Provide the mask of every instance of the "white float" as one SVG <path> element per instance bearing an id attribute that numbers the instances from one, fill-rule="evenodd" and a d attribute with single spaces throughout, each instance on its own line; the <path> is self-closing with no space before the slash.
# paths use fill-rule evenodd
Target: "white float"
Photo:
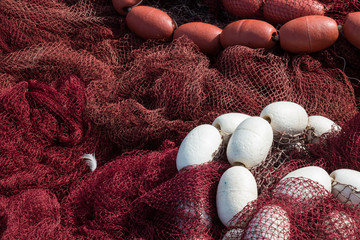
<path id="1" fill-rule="evenodd" d="M 228 226 L 230 220 L 246 206 L 250 202 L 257 199 L 258 195 L 257 190 L 257 185 L 254 177 L 249 170 L 242 166 L 233 166 L 224 172 L 218 184 L 216 200 L 217 211 L 219 218 L 224 225 Z"/>
<path id="2" fill-rule="evenodd" d="M 298 104 L 292 102 L 284 101 L 275 102 L 268 105 L 264 108 L 260 114 L 260 116 L 269 122 L 273 129 L 275 135 L 284 134 L 291 135 L 295 135 L 303 132 L 308 124 L 308 115 L 303 107 Z"/>
<path id="3" fill-rule="evenodd" d="M 324 134 L 332 131 L 333 129 L 337 131 L 342 129 L 336 123 L 329 119 L 325 117 L 317 115 L 315 115 L 309 117 L 309 121 L 308 125 L 314 129 L 314 136 L 310 135 L 309 138 L 309 140 L 313 143 L 319 142 L 319 138 Z"/>
<path id="4" fill-rule="evenodd" d="M 248 168 L 254 167 L 260 163 L 265 160 L 271 148 L 273 140 L 273 132 L 271 127 L 269 123 L 265 120 L 259 117 L 251 117 L 246 119 L 236 128 L 229 141 L 226 152 L 229 163 L 233 165 L 237 165 L 241 163 Z"/>
<path id="5" fill-rule="evenodd" d="M 357 225 L 354 219 L 344 212 L 341 212 L 336 210 L 331 212 L 324 217 L 323 223 L 323 227 L 324 231 L 330 240 L 331 239 L 345 239 L 354 240 L 358 238 L 357 231 L 358 233 Z"/>
<path id="6" fill-rule="evenodd" d="M 355 170 L 349 169 L 339 169 L 334 171 L 329 175 L 333 179 L 332 190 L 331 189 L 332 194 L 336 196 L 339 201 L 343 203 L 347 203 L 356 205 L 360 205 L 360 172 Z"/>
<path id="7" fill-rule="evenodd" d="M 192 165 L 197 165 L 211 161 L 212 161 L 214 156 L 217 152 L 222 142 L 222 138 L 217 128 L 211 125 L 207 124 L 203 124 L 196 127 L 192 130 L 187 135 L 182 142 L 179 149 L 176 160 L 176 164 L 178 171 L 185 167 Z"/>
<path id="8" fill-rule="evenodd" d="M 213 121 L 212 125 L 216 127 L 222 134 L 222 132 L 225 134 L 232 134 L 240 123 L 244 121 L 246 119 L 250 117 L 249 115 L 241 113 L 227 113 L 219 116 Z"/>

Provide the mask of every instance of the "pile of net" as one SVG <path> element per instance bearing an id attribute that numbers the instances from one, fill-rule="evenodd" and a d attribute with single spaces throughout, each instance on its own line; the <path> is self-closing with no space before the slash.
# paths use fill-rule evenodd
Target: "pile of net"
<path id="1" fill-rule="evenodd" d="M 360 124 L 359 105 L 360 52 L 341 36 L 334 46 L 317 53 L 293 55 L 285 52 L 278 46 L 270 50 L 234 46 L 224 49 L 216 56 L 210 58 L 202 53 L 194 43 L 185 37 L 169 42 L 145 41 L 129 31 L 124 20 L 113 8 L 110 0 L 1 0 L 0 5 L 0 238 L 7 239 L 211 239 L 238 237 L 246 232 L 252 235 L 251 220 L 262 209 L 282 208 L 290 227 L 283 233 L 293 238 L 323 239 L 350 238 L 359 234 L 359 210 L 342 204 L 315 184 L 305 181 L 304 188 L 316 191 L 318 196 L 299 205 L 295 200 L 277 196 L 275 191 L 281 178 L 293 170 L 306 166 L 319 165 L 329 172 L 339 168 L 350 168 L 360 171 Z M 303 144 L 300 148 L 275 144 L 265 162 L 251 170 L 259 186 L 259 199 L 249 205 L 233 219 L 233 225 L 228 228 L 221 224 L 216 212 L 216 189 L 221 176 L 230 166 L 224 154 L 220 154 L 215 161 L 180 171 L 176 170 L 176 155 L 181 142 L 188 132 L 198 125 L 211 122 L 222 113 L 239 112 L 257 117 L 265 106 L 276 101 L 291 101 L 302 105 L 309 115 L 322 115 L 332 120 L 342 127 L 341 131 L 328 134 L 317 144 Z M 175 1 L 157 0 L 144 0 L 142 4 L 159 8 L 167 12 L 180 24 L 192 21 L 208 22 L 222 28 L 235 19 L 225 12 L 220 0 Z M 360 10 L 359 1 L 326 1 L 334 7 L 325 14 L 342 24 L 347 13 Z M 97 165 L 83 158 L 84 154 L 94 154 Z"/>

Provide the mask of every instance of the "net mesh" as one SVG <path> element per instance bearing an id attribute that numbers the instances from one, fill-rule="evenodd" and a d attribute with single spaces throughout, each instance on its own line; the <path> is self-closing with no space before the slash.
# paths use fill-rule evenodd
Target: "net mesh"
<path id="1" fill-rule="evenodd" d="M 132 213 L 137 210 L 134 202 L 142 196 L 148 194 L 155 188 L 164 182 L 175 177 L 177 172 L 175 159 L 177 152 L 177 148 L 173 142 L 166 140 L 159 151 L 151 151 L 139 150 L 126 153 L 121 156 L 114 159 L 108 164 L 93 174 L 86 176 L 83 182 L 74 188 L 64 202 L 63 207 L 65 225 L 77 232 L 79 236 L 85 236 L 88 238 L 98 238 L 103 234 L 116 238 L 125 239 L 130 237 L 131 228 L 135 228 L 130 221 Z M 141 230 L 138 225 L 137 230 Z"/>
<path id="2" fill-rule="evenodd" d="M 281 207 L 278 221 L 290 220 L 290 236 L 299 238 L 328 239 L 351 238 L 358 235 L 359 223 L 359 210 L 343 204 L 330 194 L 321 192 L 321 188 L 311 183 L 299 183 L 308 191 L 316 190 L 322 198 L 308 199 L 308 205 L 297 205 L 288 199 L 275 197 L 273 190 L 287 173 L 303 166 L 318 165 L 329 171 L 345 167 L 359 170 L 359 68 L 360 51 L 346 41 L 342 35 L 333 46 L 318 53 L 295 55 L 284 52 L 278 45 L 270 50 L 233 46 L 210 58 L 204 55 L 195 44 L 185 37 L 169 42 L 146 41 L 131 33 L 126 26 L 124 17 L 119 16 L 113 8 L 110 0 L 1 0 L 0 6 L 0 238 L 8 239 L 220 239 L 230 230 L 239 236 L 246 233 L 257 234 L 247 226 L 259 210 L 267 205 Z M 283 136 L 275 142 L 267 159 L 260 165 L 251 170 L 258 184 L 260 198 L 249 205 L 234 218 L 234 227 L 227 229 L 221 224 L 216 211 L 216 188 L 222 173 L 229 167 L 224 150 L 220 151 L 216 161 L 185 169 L 178 174 L 175 163 L 179 144 L 189 131 L 198 125 L 211 122 L 222 113 L 239 112 L 257 116 L 267 104 L 283 100 L 300 103 L 310 115 L 324 115 L 343 127 L 341 133 L 329 133 L 317 144 L 308 144 L 305 132 L 297 136 Z M 174 18 L 178 25 L 192 21 L 208 22 L 222 28 L 236 19 L 225 11 L 220 0 L 189 1 L 144 0 L 142 4 L 160 8 Z M 331 7 L 324 13 L 342 24 L 347 13 L 360 10 L 359 1 L 327 0 L 322 2 Z M 81 155 L 95 153 L 98 168 L 92 173 Z M 264 213 L 274 211 L 266 207 Z M 239 222 L 247 223 L 238 227 Z"/>
<path id="3" fill-rule="evenodd" d="M 242 233 L 241 239 L 257 239 L 261 238 L 270 239 L 276 238 L 289 239 L 356 239 L 359 232 L 359 211 L 344 205 L 336 199 L 321 185 L 311 180 L 303 178 L 288 178 L 283 180 L 261 195 L 257 200 L 250 203 L 237 215 L 233 217 L 231 226 L 223 233 L 224 239 L 239 239 L 239 232 Z"/>
<path id="4" fill-rule="evenodd" d="M 346 168 L 353 169 L 360 172 L 360 144 L 359 146 L 360 138 L 360 123 L 360 114 L 357 114 L 343 126 L 341 132 L 333 136 L 329 136 L 323 139 L 322 142 L 324 144 L 318 144 L 312 145 L 309 149 L 309 159 L 318 159 L 322 158 L 326 160 L 326 164 L 325 168 L 330 172 L 334 171 L 340 168 Z"/>
<path id="5" fill-rule="evenodd" d="M 37 188 L 41 187 L 51 189 L 60 199 L 67 194 L 69 186 L 85 173 L 89 171 L 80 156 L 89 152 L 98 152 L 99 159 L 108 152 L 111 144 L 107 146 L 105 138 L 100 135 L 100 131 L 92 130 L 89 121 L 85 115 L 85 93 L 83 84 L 78 77 L 71 75 L 57 80 L 51 85 L 36 80 L 22 81 L 6 91 L 0 97 L 0 119 L 1 123 L 0 132 L 0 155 L 1 159 L 0 186 L 2 195 L 10 196 L 30 188 Z"/>

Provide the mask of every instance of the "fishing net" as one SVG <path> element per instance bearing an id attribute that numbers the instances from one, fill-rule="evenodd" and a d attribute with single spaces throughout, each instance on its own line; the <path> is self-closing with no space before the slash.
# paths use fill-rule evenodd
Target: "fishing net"
<path id="1" fill-rule="evenodd" d="M 359 66 L 360 52 L 342 36 L 333 46 L 318 53 L 295 55 L 284 52 L 279 45 L 270 50 L 252 49 L 242 46 L 235 46 L 224 49 L 216 56 L 209 58 L 189 39 L 182 37 L 171 42 L 145 41 L 129 31 L 124 20 L 113 8 L 110 0 L 1 0 L 0 6 L 0 236 L 4 239 L 172 239 L 220 239 L 227 231 L 217 216 L 215 198 L 217 184 L 223 172 L 230 166 L 223 151 L 215 162 L 185 169 L 178 173 L 175 161 L 179 144 L 189 131 L 200 124 L 210 123 L 222 113 L 239 112 L 257 116 L 265 106 L 275 101 L 291 101 L 302 105 L 310 115 L 324 115 L 343 127 L 341 132 L 328 134 L 319 144 L 310 144 L 304 140 L 305 132 L 297 136 L 283 136 L 274 144 L 268 157 L 262 164 L 250 170 L 257 180 L 260 199 L 238 214 L 247 224 L 258 209 L 266 205 L 275 204 L 285 210 L 291 220 L 291 236 L 322 238 L 351 237 L 353 233 L 346 233 L 348 221 L 358 228 L 358 211 L 352 212 L 325 193 L 321 199 L 309 200 L 314 207 L 296 221 L 306 206 L 292 207 L 285 200 L 276 199 L 271 191 L 287 173 L 300 167 L 314 165 L 323 167 L 329 172 L 342 166 L 359 170 L 358 141 Z M 174 18 L 178 25 L 193 21 L 207 22 L 222 28 L 236 19 L 225 11 L 220 0 L 190 1 L 144 0 L 142 4 L 160 8 Z M 325 14 L 342 24 L 348 12 L 359 11 L 359 1 L 325 1 L 331 8 Z M 93 172 L 81 155 L 95 153 L 98 168 Z M 320 220 L 327 214 L 334 214 L 324 225 Z M 301 228 L 300 223 L 311 223 L 308 228 Z M 329 209 L 344 213 L 339 217 Z M 246 225 L 236 233 L 247 231 Z"/>
<path id="2" fill-rule="evenodd" d="M 303 178 L 288 178 L 283 180 L 261 195 L 257 200 L 250 203 L 238 214 L 231 221 L 231 226 L 223 232 L 223 239 L 272 239 L 276 238 L 283 239 L 356 239 L 359 232 L 359 211 L 353 208 L 345 206 L 336 199 L 321 185 L 311 180 Z"/>
<path id="3" fill-rule="evenodd" d="M 49 189 L 60 198 L 64 197 L 67 193 L 71 184 L 89 170 L 81 156 L 86 153 L 98 152 L 100 164 L 102 155 L 106 154 L 111 145 L 106 146 L 106 140 L 101 136 L 99 131 L 92 130 L 89 120 L 85 116 L 85 95 L 83 83 L 76 76 L 70 75 L 57 80 L 51 85 L 35 80 L 24 81 L 20 82 L 0 95 L 0 119 L 1 123 L 0 132 L 0 157 L 1 161 L 0 182 L 1 195 L 11 196 L 27 189 L 34 188 L 40 188 Z"/>
<path id="4" fill-rule="evenodd" d="M 69 239 L 71 236 L 69 232 L 62 228 L 60 223 L 61 219 L 60 208 L 60 204 L 54 194 L 42 189 L 29 189 L 4 201 L 4 217 L 1 222 L 7 224 L 1 226 L 0 236 L 4 239 L 52 239 L 56 238 L 61 239 Z"/>
<path id="5" fill-rule="evenodd" d="M 337 169 L 344 168 L 352 169 L 360 172 L 360 144 L 360 114 L 357 114 L 343 126 L 340 133 L 328 136 L 322 140 L 322 144 L 315 144 L 309 148 L 309 152 L 308 159 L 314 160 L 322 158 L 326 160 L 326 165 L 324 166 L 327 171 L 331 172 Z"/>
<path id="6" fill-rule="evenodd" d="M 287 54 L 278 55 L 262 50 L 255 50 L 241 46 L 227 48 L 219 55 L 214 68 L 210 68 L 210 62 L 205 56 L 201 55 L 192 43 L 181 38 L 165 46 L 150 46 L 146 44 L 135 51 L 137 58 L 128 63 L 129 70 L 125 72 L 117 80 L 103 81 L 93 81 L 88 87 L 88 98 L 87 111 L 93 121 L 109 130 L 109 134 L 118 145 L 130 147 L 150 147 L 158 145 L 163 138 L 174 139 L 178 136 L 182 136 L 198 124 L 211 122 L 220 114 L 228 112 L 240 112 L 257 116 L 265 106 L 275 101 L 291 101 L 301 104 L 310 115 L 319 114 L 327 117 L 340 124 L 351 117 L 357 112 L 354 91 L 349 80 L 342 71 L 325 66 L 318 60 L 307 55 L 290 58 Z M 330 109 L 326 107 L 331 103 L 334 107 Z"/>
<path id="7" fill-rule="evenodd" d="M 185 38 L 168 43 L 144 41 L 130 33 L 125 24 L 124 17 L 118 16 L 107 1 L 52 2 L 48 4 L 40 1 L 22 1 L 16 4 L 9 0 L 1 2 L 2 12 L 15 28 L 5 29 L 9 34 L 15 31 L 22 41 L 13 43 L 14 51 L 5 47 L 6 54 L 0 63 L 1 74 L 5 77 L 4 87 L 11 86 L 16 82 L 32 79 L 40 79 L 45 82 L 51 82 L 61 76 L 71 73 L 76 75 L 86 84 L 87 100 L 86 111 L 91 121 L 105 130 L 114 142 L 125 151 L 137 148 L 145 148 L 156 149 L 164 139 L 175 139 L 181 137 L 195 126 L 212 120 L 221 113 L 232 111 L 258 115 L 262 108 L 273 101 L 286 100 L 302 104 L 309 113 L 322 114 L 341 124 L 356 113 L 355 97 L 352 83 L 340 69 L 334 67 L 343 62 L 330 49 L 319 54 L 293 56 L 283 52 L 278 47 L 270 51 L 255 50 L 240 46 L 224 49 L 216 59 L 210 59 L 201 53 L 191 41 Z M 208 13 L 212 6 L 211 2 L 183 3 L 161 1 L 155 2 L 150 1 L 142 3 L 154 6 L 162 6 L 169 14 L 174 16 L 179 25 L 183 21 L 204 21 L 211 18 L 208 22 L 219 25 L 228 21 L 225 17 L 215 17 Z M 199 14 L 193 14 L 195 7 L 199 6 Z M 339 104 L 330 108 L 326 107 L 330 104 Z M 191 13 L 193 18 L 184 18 Z M 341 52 L 339 56 L 346 57 Z"/>
<path id="8" fill-rule="evenodd" d="M 140 196 L 145 195 L 164 182 L 175 177 L 177 171 L 175 161 L 177 152 L 177 148 L 173 142 L 166 140 L 159 151 L 151 151 L 139 150 L 126 153 L 121 156 L 114 159 L 102 168 L 85 178 L 83 182 L 74 188 L 64 202 L 63 207 L 65 225 L 70 227 L 81 236 L 82 235 L 89 238 L 98 237 L 104 232 L 114 238 L 127 239 L 131 233 L 130 229 L 132 224 L 129 220 L 132 212 L 136 211 L 136 207 L 134 203 Z"/>

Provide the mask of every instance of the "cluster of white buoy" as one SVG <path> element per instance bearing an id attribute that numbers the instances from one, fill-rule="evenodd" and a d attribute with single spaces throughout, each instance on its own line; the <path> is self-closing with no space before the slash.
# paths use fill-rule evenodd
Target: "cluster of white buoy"
<path id="1" fill-rule="evenodd" d="M 205 163 L 213 160 L 222 147 L 226 147 L 226 155 L 229 162 L 232 166 L 224 172 L 218 184 L 216 200 L 217 211 L 220 220 L 225 226 L 229 226 L 231 219 L 236 215 L 250 202 L 258 198 L 258 189 L 256 181 L 250 170 L 264 161 L 268 155 L 275 138 L 285 135 L 307 134 L 305 129 L 313 129 L 307 137 L 309 143 L 317 143 L 322 134 L 341 129 L 331 120 L 322 116 L 309 116 L 303 107 L 293 102 L 280 101 L 272 103 L 265 107 L 259 116 L 251 116 L 240 113 L 227 113 L 216 118 L 212 124 L 205 124 L 195 127 L 184 139 L 180 146 L 176 161 L 178 172 L 184 168 Z M 347 169 L 339 169 L 329 175 L 324 169 L 316 166 L 310 166 L 295 170 L 284 177 L 277 186 L 281 186 L 281 182 L 288 178 L 294 178 L 309 179 L 322 185 L 326 191 L 331 192 L 342 202 L 360 204 L 360 172 Z M 245 235 L 243 239 L 251 238 L 254 233 L 260 234 L 269 232 L 268 227 L 275 225 L 281 220 L 283 229 L 278 239 L 290 239 L 290 222 L 285 211 L 278 206 L 267 206 L 257 213 L 251 221 L 249 227 L 244 233 L 242 229 L 232 230 Z M 299 203 L 317 196 L 306 189 L 299 189 L 299 186 L 294 186 L 294 191 L 284 192 L 275 188 L 275 195 L 291 197 L 294 192 L 303 191 L 298 196 Z"/>
<path id="2" fill-rule="evenodd" d="M 335 195 L 340 202 L 360 206 L 360 172 L 349 169 L 340 169 L 336 170 L 329 175 L 324 169 L 316 166 L 311 166 L 298 169 L 284 176 L 273 190 L 273 196 L 279 199 L 289 199 L 298 206 L 304 205 L 310 211 L 317 206 L 310 203 L 328 192 L 330 192 Z M 237 237 L 244 239 L 291 239 L 291 226 L 288 214 L 281 206 L 270 204 L 261 208 L 251 219 L 246 229 L 236 228 L 229 230 L 223 239 L 233 239 Z M 226 188 L 226 191 L 218 189 L 217 204 L 219 217 L 225 226 L 231 227 L 233 217 L 239 213 L 247 204 L 257 198 L 256 187 L 253 186 L 255 180 L 250 176 L 246 179 L 240 179 L 247 181 L 240 184 L 231 183 L 230 187 L 225 187 L 224 181 L 234 181 L 232 174 L 241 174 L 244 168 L 235 172 L 234 167 L 230 167 L 224 174 L 219 183 L 219 187 Z M 334 210 L 327 214 L 322 221 L 324 226 L 331 226 L 332 229 L 342 229 L 344 240 L 348 236 L 352 236 L 357 230 L 354 223 L 355 219 L 341 212 Z M 322 186 L 322 189 L 315 190 L 305 183 L 310 180 Z M 285 181 L 290 178 L 296 179 L 296 181 Z M 235 181 L 241 178 L 237 176 Z M 222 200 L 226 198 L 226 202 Z"/>
<path id="3" fill-rule="evenodd" d="M 283 135 L 294 135 L 303 133 L 309 127 L 314 129 L 314 133 L 308 136 L 310 142 L 316 142 L 321 135 L 332 130 L 334 128 L 339 129 L 339 127 L 331 120 L 321 116 L 309 116 L 303 107 L 295 103 L 291 102 L 282 101 L 272 103 L 265 107 L 260 114 L 260 116 L 251 116 L 240 113 L 230 113 L 224 114 L 216 118 L 212 124 L 205 124 L 195 127 L 184 139 L 180 146 L 176 161 L 178 170 L 188 166 L 200 164 L 207 162 L 212 161 L 217 152 L 222 145 L 226 144 L 226 153 L 229 163 L 233 165 L 243 165 L 248 168 L 254 167 L 264 161 L 270 151 L 274 138 Z"/>

